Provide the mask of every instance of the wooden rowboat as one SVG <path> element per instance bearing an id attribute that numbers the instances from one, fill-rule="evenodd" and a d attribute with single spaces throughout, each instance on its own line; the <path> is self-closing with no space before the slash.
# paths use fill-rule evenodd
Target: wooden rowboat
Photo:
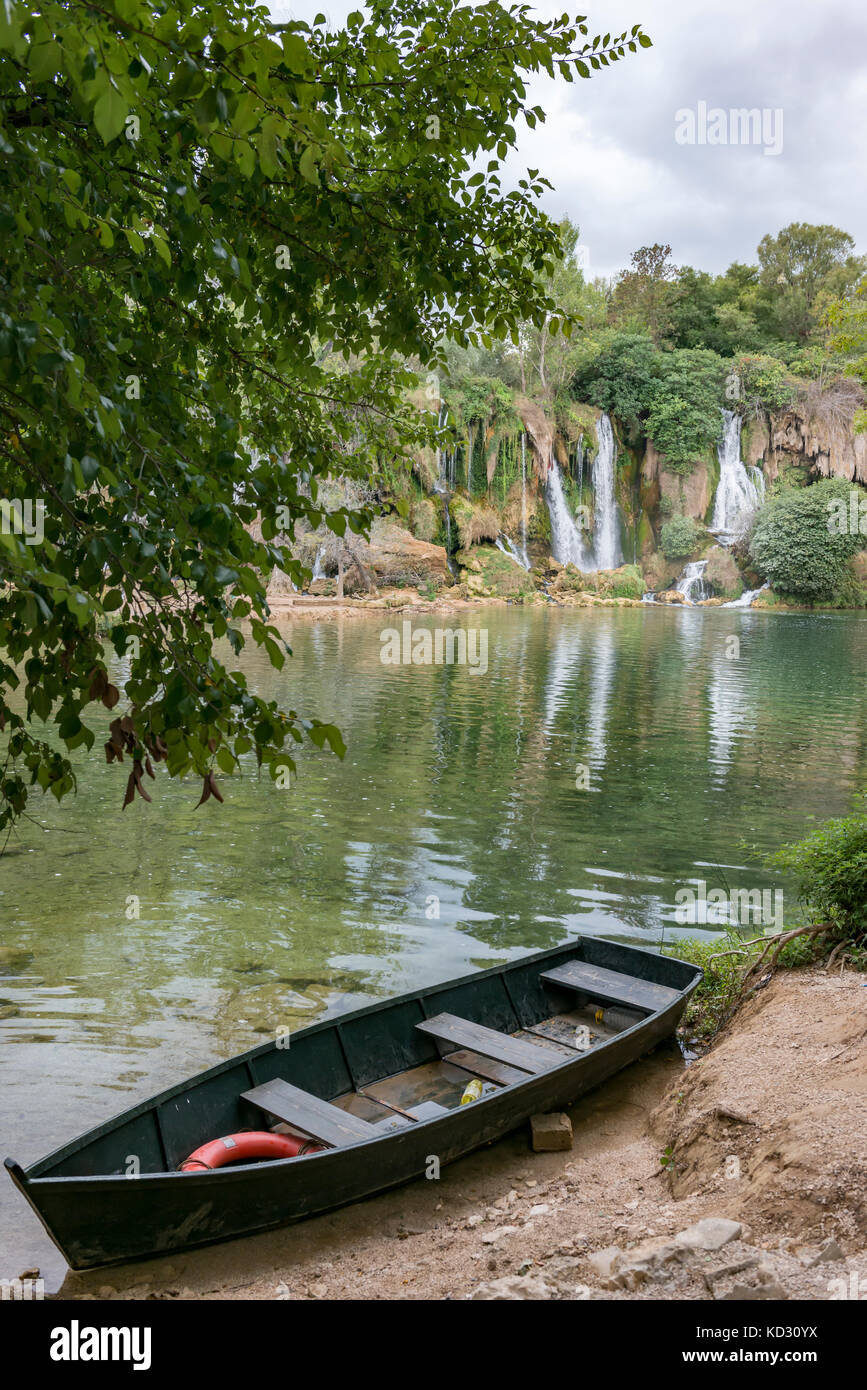
<path id="1" fill-rule="evenodd" d="M 6 1169 L 72 1267 L 82 1269 L 183 1250 L 277 1227 L 364 1198 L 430 1173 L 434 1158 L 442 1166 L 524 1124 L 531 1115 L 561 1109 L 672 1034 L 702 971 L 695 966 L 642 949 L 588 937 L 435 987 L 362 1008 L 301 1030 L 220 1064 L 124 1112 L 25 1169 L 9 1158 Z M 213 1171 L 177 1171 L 193 1150 L 207 1141 L 241 1131 L 267 1129 L 315 1140 L 320 1151 L 273 1161 L 236 1164 Z M 480 1098 L 461 1104 L 473 1080 L 482 1085 Z"/>

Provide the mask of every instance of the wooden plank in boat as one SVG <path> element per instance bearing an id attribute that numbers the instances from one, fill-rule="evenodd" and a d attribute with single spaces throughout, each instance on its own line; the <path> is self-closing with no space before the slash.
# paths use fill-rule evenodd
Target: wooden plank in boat
<path id="1" fill-rule="evenodd" d="M 585 1006 L 567 1013 L 555 1015 L 530 1026 L 528 1031 L 546 1036 L 580 1052 L 586 1052 L 616 1036 L 618 1031 L 596 1021 L 595 1015 L 600 1005 Z M 576 1038 L 576 1031 L 581 1028 L 585 1037 L 589 1034 L 590 1047 L 579 1047 Z"/>
<path id="2" fill-rule="evenodd" d="M 449 1113 L 449 1108 L 432 1101 L 426 1101 L 412 1108 L 410 1112 L 414 1119 L 419 1122 L 441 1117 Z"/>
<path id="3" fill-rule="evenodd" d="M 576 1040 L 576 1030 L 578 1025 L 569 1022 L 565 1016 L 555 1016 L 554 1018 L 541 1020 L 524 1031 L 546 1038 L 574 1051 L 585 1052 L 589 1050 L 588 1046 L 579 1047 Z M 593 1045 L 603 1040 L 594 1029 L 591 1033 L 588 1042 Z"/>
<path id="4" fill-rule="evenodd" d="M 415 1025 L 419 1030 L 436 1038 L 440 1041 L 454 1043 L 457 1048 L 468 1048 L 494 1060 L 517 1068 L 525 1073 L 541 1074 L 562 1059 L 540 1048 L 448 1013 L 444 1013 Z"/>
<path id="5" fill-rule="evenodd" d="M 464 1048 L 448 1054 L 448 1064 L 489 1081 L 502 1085 L 509 1085 L 526 1079 L 525 1072 L 482 1056 L 478 1053 Z"/>
<path id="6" fill-rule="evenodd" d="M 559 1039 L 529 1029 L 519 1031 L 513 1035 L 516 1039 L 530 1044 L 544 1051 L 556 1054 L 561 1059 L 570 1055 L 574 1056 L 576 1050 L 571 1042 Z"/>
<path id="7" fill-rule="evenodd" d="M 374 1125 L 385 1128 L 397 1120 L 400 1128 L 412 1124 L 411 1119 L 386 1106 L 379 1101 L 370 1098 L 359 1092 L 350 1092 L 333 1100 L 330 1104 Z"/>
<path id="8" fill-rule="evenodd" d="M 262 1109 L 323 1143 L 336 1147 L 375 1137 L 376 1129 L 369 1122 L 330 1104 L 278 1078 L 242 1093 L 242 1097 Z"/>
<path id="9" fill-rule="evenodd" d="M 577 961 L 570 961 L 541 974 L 542 981 L 588 994 L 605 1002 L 625 1004 L 655 1012 L 672 1003 L 680 997 L 680 991 L 600 967 Z"/>
<path id="10" fill-rule="evenodd" d="M 381 1104 L 393 1107 L 402 1113 L 416 1117 L 417 1107 L 431 1101 L 449 1110 L 457 1106 L 468 1083 L 466 1072 L 451 1064 L 452 1053 L 447 1060 L 437 1060 L 367 1085 L 364 1089 L 364 1094 Z M 515 1073 L 524 1079 L 526 1073 Z"/>

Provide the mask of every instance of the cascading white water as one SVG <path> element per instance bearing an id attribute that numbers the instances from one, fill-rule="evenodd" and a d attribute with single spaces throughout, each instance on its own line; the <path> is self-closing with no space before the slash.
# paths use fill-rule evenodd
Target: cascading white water
<path id="1" fill-rule="evenodd" d="M 707 560 L 689 562 L 673 587 L 675 591 L 682 594 L 686 602 L 692 605 L 711 596 L 709 589 L 704 580 L 704 575 L 707 565 Z"/>
<path id="2" fill-rule="evenodd" d="M 439 445 L 436 450 L 437 470 L 437 480 L 434 486 L 434 490 L 445 495 L 450 489 L 450 458 L 449 451 Z M 448 410 L 445 403 L 441 403 L 438 416 L 437 427 L 438 431 L 442 431 L 448 418 Z"/>
<path id="3" fill-rule="evenodd" d="M 316 552 L 312 572 L 311 583 L 326 577 L 325 572 L 322 566 L 322 547 L 319 546 Z"/>
<path id="4" fill-rule="evenodd" d="M 528 558 L 511 539 L 506 533 L 502 533 L 495 540 L 496 547 L 509 556 L 525 570 L 530 570 L 530 563 Z"/>
<path id="5" fill-rule="evenodd" d="M 608 414 L 602 414 L 596 424 L 597 437 L 599 446 L 592 468 L 592 480 L 594 492 L 594 568 L 599 569 L 614 569 L 622 564 L 623 560 L 619 537 L 619 519 L 615 493 L 615 473 L 616 449 L 613 429 Z"/>
<path id="6" fill-rule="evenodd" d="M 592 546 L 588 545 L 570 513 L 564 497 L 558 465 L 552 457 L 549 465 L 546 498 L 551 519 L 552 553 L 555 559 L 564 564 L 572 563 L 585 572 L 601 569 L 615 569 L 624 562 L 620 542 L 620 518 L 615 493 L 616 444 L 609 415 L 602 414 L 596 424 L 598 448 L 592 467 L 592 482 L 594 494 L 594 533 Z"/>
<path id="7" fill-rule="evenodd" d="M 718 449 L 720 477 L 715 496 L 713 514 L 710 530 L 717 535 L 722 544 L 728 545 L 744 534 L 750 519 L 761 504 L 758 485 L 750 476 L 740 457 L 741 429 L 741 416 L 735 412 L 724 409 L 722 433 Z"/>
<path id="8" fill-rule="evenodd" d="M 750 470 L 756 486 L 760 507 L 764 505 L 766 494 L 765 476 L 762 470 L 756 466 L 752 466 Z"/>
<path id="9" fill-rule="evenodd" d="M 582 533 L 575 523 L 567 506 L 556 460 L 552 457 L 549 462 L 546 486 L 546 497 L 551 523 L 551 547 L 553 558 L 563 565 L 572 563 L 580 570 L 585 572 L 593 567 L 592 560 L 588 557 Z"/>
<path id="10" fill-rule="evenodd" d="M 767 582 L 759 588 L 745 591 L 738 599 L 729 602 L 723 605 L 723 607 L 730 608 L 744 608 L 751 607 L 754 599 L 761 593 L 770 587 Z"/>

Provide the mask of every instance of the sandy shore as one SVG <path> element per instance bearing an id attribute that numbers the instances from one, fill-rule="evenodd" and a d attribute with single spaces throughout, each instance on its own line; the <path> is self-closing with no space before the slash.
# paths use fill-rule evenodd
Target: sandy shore
<path id="1" fill-rule="evenodd" d="M 185 1255 L 68 1277 L 57 1297 L 75 1299 L 173 1299 L 762 1298 L 839 1298 L 867 1288 L 867 998 L 864 976 L 809 970 L 781 974 L 748 1001 L 709 1053 L 687 1067 L 672 1041 L 572 1107 L 572 1152 L 534 1154 L 524 1130 L 447 1168 L 438 1181 L 421 1181 L 379 1198 L 273 1233 Z"/>

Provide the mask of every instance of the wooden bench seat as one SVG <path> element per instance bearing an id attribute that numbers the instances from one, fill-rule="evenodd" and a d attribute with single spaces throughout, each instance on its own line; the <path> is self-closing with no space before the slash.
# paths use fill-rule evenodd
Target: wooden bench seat
<path id="1" fill-rule="evenodd" d="M 570 961 L 541 974 L 541 981 L 590 995 L 603 1002 L 622 1004 L 653 1012 L 660 1010 L 680 998 L 680 992 L 674 989 L 579 961 Z"/>
<path id="2" fill-rule="evenodd" d="M 332 1105 L 279 1078 L 274 1079 L 242 1093 L 243 1098 L 301 1132 L 330 1147 L 337 1147 L 378 1137 L 377 1126 L 347 1111 Z"/>
<path id="3" fill-rule="evenodd" d="M 456 1048 L 468 1048 L 480 1055 L 530 1074 L 540 1074 L 558 1063 L 563 1058 L 546 1053 L 544 1049 L 448 1013 L 443 1013 L 415 1025 L 418 1029 L 442 1042 L 453 1043 Z"/>

